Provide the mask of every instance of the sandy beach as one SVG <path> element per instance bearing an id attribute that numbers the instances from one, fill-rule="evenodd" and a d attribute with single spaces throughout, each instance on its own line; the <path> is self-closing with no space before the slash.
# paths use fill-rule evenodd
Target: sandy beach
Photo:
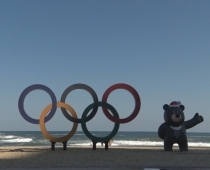
<path id="1" fill-rule="evenodd" d="M 115 147 L 111 146 L 107 151 L 102 146 L 98 147 L 94 150 L 90 147 L 72 147 L 68 146 L 66 151 L 63 151 L 63 148 L 56 146 L 53 152 L 50 147 L 40 147 L 16 146 L 14 147 L 0 147 L 0 169 L 78 169 L 76 170 L 85 169 L 98 169 L 102 170 L 119 169 L 123 170 L 126 169 L 140 169 L 151 168 L 149 169 L 158 168 L 175 170 L 188 169 L 210 169 L 210 148 L 203 148 L 189 147 L 189 152 L 180 152 L 176 146 L 172 152 L 167 152 L 163 151 L 163 147 Z"/>

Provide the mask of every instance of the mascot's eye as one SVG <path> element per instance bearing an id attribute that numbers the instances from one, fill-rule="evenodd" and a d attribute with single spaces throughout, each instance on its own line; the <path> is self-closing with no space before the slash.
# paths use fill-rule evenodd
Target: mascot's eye
<path id="1" fill-rule="evenodd" d="M 179 112 L 180 111 L 176 111 L 177 115 Z"/>
<path id="2" fill-rule="evenodd" d="M 174 114 L 176 114 L 176 111 L 173 111 Z"/>

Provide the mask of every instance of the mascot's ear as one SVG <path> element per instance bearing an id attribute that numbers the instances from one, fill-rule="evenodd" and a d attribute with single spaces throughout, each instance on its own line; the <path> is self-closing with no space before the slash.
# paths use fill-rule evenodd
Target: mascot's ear
<path id="1" fill-rule="evenodd" d="M 169 106 L 170 105 L 166 104 L 163 106 L 163 108 L 165 111 L 168 110 Z"/>
<path id="2" fill-rule="evenodd" d="M 184 105 L 180 105 L 180 107 L 183 111 L 185 109 Z"/>

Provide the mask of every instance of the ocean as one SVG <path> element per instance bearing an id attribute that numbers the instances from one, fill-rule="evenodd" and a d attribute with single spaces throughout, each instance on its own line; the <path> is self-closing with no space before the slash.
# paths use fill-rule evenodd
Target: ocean
<path id="1" fill-rule="evenodd" d="M 45 138 L 41 132 L 42 131 L 0 131 L 0 146 L 51 146 L 51 144 L 49 140 Z M 158 136 L 157 132 L 131 132 L 125 131 L 127 132 L 118 131 L 118 132 L 112 140 L 113 140 L 112 146 L 127 146 L 125 147 L 134 146 L 163 146 L 163 142 Z M 210 133 L 199 133 L 187 132 L 188 140 L 188 146 L 205 147 L 210 147 Z M 87 138 L 83 131 L 77 131 L 72 138 L 68 141 L 67 146 L 91 146 L 92 144 L 91 139 Z M 50 134 L 55 137 L 61 137 L 67 134 L 69 132 L 65 131 L 51 131 Z M 95 136 L 100 137 L 104 137 L 111 133 L 110 132 L 100 131 L 93 131 L 95 132 L 90 132 Z M 62 143 L 56 143 L 56 147 L 58 145 L 62 146 Z M 99 143 L 97 143 L 97 145 L 102 145 Z"/>

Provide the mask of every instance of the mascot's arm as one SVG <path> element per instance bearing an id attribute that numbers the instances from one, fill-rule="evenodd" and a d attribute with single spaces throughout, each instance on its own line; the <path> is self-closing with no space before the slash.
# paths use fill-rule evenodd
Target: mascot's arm
<path id="1" fill-rule="evenodd" d="M 193 118 L 189 120 L 184 122 L 185 128 L 187 129 L 191 128 L 196 125 L 202 122 L 203 122 L 203 117 L 197 113 L 196 113 L 194 117 Z"/>
<path id="2" fill-rule="evenodd" d="M 158 136 L 162 139 L 166 138 L 165 137 L 166 123 L 164 123 L 159 127 L 158 132 Z"/>

